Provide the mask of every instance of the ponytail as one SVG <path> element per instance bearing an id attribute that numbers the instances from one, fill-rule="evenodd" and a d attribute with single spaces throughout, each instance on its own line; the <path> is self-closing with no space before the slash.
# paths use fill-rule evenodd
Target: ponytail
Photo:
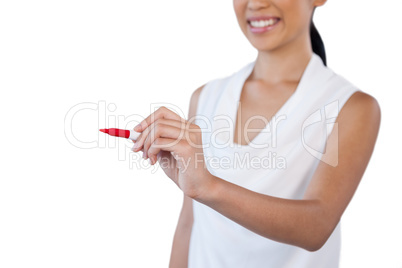
<path id="1" fill-rule="evenodd" d="M 326 60 L 326 56 L 324 44 L 319 33 L 316 28 L 312 20 L 311 19 L 310 28 L 310 35 L 312 47 L 313 52 L 319 56 L 322 60 L 325 66 L 327 66 Z"/>

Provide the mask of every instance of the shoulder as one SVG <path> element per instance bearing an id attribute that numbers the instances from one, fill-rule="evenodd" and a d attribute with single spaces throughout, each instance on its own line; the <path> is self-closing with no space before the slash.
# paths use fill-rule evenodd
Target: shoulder
<path id="1" fill-rule="evenodd" d="M 359 119 L 365 122 L 369 121 L 373 122 L 374 121 L 379 123 L 381 116 L 381 111 L 380 106 L 377 100 L 372 96 L 362 91 L 356 91 L 347 101 L 344 106 L 340 114 L 343 119 L 347 120 L 347 118 L 352 119 Z"/>
<path id="2" fill-rule="evenodd" d="M 205 84 L 199 87 L 193 91 L 190 98 L 189 111 L 188 117 L 190 118 L 195 116 L 197 112 L 197 108 L 202 91 L 203 95 L 208 99 L 208 103 L 212 106 L 216 104 L 216 103 L 219 99 L 223 97 L 225 90 L 233 86 L 236 82 L 239 76 L 243 74 L 246 69 L 253 65 L 254 62 L 249 62 L 242 67 L 238 70 L 228 75 L 218 76 L 212 79 Z"/>
<path id="3" fill-rule="evenodd" d="M 359 151 L 356 147 L 361 146 L 366 148 L 365 150 L 374 148 L 374 147 L 379 131 L 381 119 L 381 110 L 378 101 L 372 96 L 361 91 L 356 91 L 347 101 L 344 106 L 340 111 L 339 115 L 336 121 L 338 123 L 339 141 L 340 147 L 342 142 L 349 151 Z M 368 156 L 372 153 L 366 152 Z M 362 148 L 360 151 L 365 151 Z M 360 155 L 363 157 L 364 153 Z"/>
<path id="4" fill-rule="evenodd" d="M 232 80 L 230 79 L 233 79 L 234 75 L 229 75 L 231 76 L 220 77 L 212 79 L 203 85 L 202 85 L 193 91 L 190 98 L 189 111 L 189 118 L 194 117 L 196 114 L 199 101 L 202 92 L 204 92 L 203 94 L 207 96 L 208 100 L 209 101 L 213 101 L 217 99 L 219 95 L 221 95 L 225 88 L 229 85 Z"/>
<path id="5" fill-rule="evenodd" d="M 189 120 L 190 118 L 195 116 L 196 114 L 198 103 L 199 97 L 202 91 L 206 84 L 204 84 L 193 91 L 190 98 L 189 111 L 188 116 Z"/>
<path id="6" fill-rule="evenodd" d="M 332 70 L 333 69 L 327 68 L 332 74 L 326 83 L 327 92 L 322 94 L 327 94 L 332 98 L 336 99 L 341 100 L 341 109 L 339 112 L 339 120 L 356 120 L 359 116 L 361 120 L 374 120 L 379 121 L 381 116 L 381 111 L 380 106 L 377 100 L 372 96 L 359 89 L 358 87 L 343 76 Z"/>

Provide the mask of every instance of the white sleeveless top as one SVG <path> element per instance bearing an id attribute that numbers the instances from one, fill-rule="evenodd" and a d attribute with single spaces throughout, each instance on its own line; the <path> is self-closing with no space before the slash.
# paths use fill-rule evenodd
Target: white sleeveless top
<path id="1" fill-rule="evenodd" d="M 200 94 L 198 103 L 196 124 L 201 127 L 205 158 L 208 169 L 213 175 L 256 192 L 276 197 L 292 199 L 302 199 L 305 191 L 322 155 L 325 151 L 326 139 L 332 130 L 339 111 L 351 95 L 358 90 L 354 85 L 324 65 L 320 57 L 314 52 L 294 93 L 280 109 L 263 130 L 247 145 L 239 145 L 233 142 L 234 125 L 241 92 L 245 81 L 253 70 L 255 60 L 230 76 L 212 80 L 205 85 Z M 323 267 L 327 268 L 338 267 L 340 251 L 340 223 L 336 228 L 324 246 L 316 252 L 310 252 L 298 247 L 270 240 L 245 228 L 205 205 L 193 200 L 194 221 L 190 240 L 188 268 L 258 268 L 262 267 L 279 268 L 308 268 Z M 333 165 L 337 163 L 327 163 Z"/>

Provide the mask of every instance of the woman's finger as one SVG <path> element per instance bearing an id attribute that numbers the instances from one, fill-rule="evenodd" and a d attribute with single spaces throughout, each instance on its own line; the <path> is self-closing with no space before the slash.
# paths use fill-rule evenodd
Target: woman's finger
<path id="1" fill-rule="evenodd" d="M 150 125 L 157 120 L 162 118 L 175 120 L 180 121 L 185 121 L 184 119 L 179 116 L 179 115 L 167 108 L 163 106 L 159 108 L 155 111 L 155 112 L 151 114 L 146 118 L 139 123 L 134 129 L 136 131 L 142 131 L 148 127 Z"/>
<path id="2" fill-rule="evenodd" d="M 151 164 L 155 164 L 157 160 L 156 157 L 160 151 L 163 151 L 174 152 L 175 155 L 180 154 L 184 148 L 185 142 L 184 140 L 180 140 L 178 141 L 174 139 L 168 138 L 157 138 L 151 145 L 148 151 L 149 154 L 152 155 L 152 158 L 150 157 Z"/>
<path id="3" fill-rule="evenodd" d="M 143 130 L 135 142 L 134 151 L 138 150 L 143 147 L 144 142 L 149 134 L 155 126 L 155 125 L 159 124 L 163 124 L 168 125 L 179 128 L 182 128 L 185 124 L 186 123 L 176 120 L 161 118 L 152 123 L 152 124 Z"/>
<path id="4" fill-rule="evenodd" d="M 182 139 L 185 138 L 185 131 L 187 131 L 183 128 L 157 123 L 152 129 L 145 140 L 143 146 L 146 157 L 151 158 L 151 154 L 149 152 L 149 148 L 154 141 L 158 138 L 168 138 L 173 139 L 176 143 Z"/>

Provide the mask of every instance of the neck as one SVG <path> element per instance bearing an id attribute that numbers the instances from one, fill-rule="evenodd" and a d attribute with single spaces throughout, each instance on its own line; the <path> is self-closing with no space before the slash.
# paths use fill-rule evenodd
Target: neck
<path id="1" fill-rule="evenodd" d="M 294 42 L 275 49 L 267 51 L 259 50 L 253 71 L 250 77 L 253 80 L 259 80 L 268 84 L 275 84 L 283 82 L 298 82 L 301 78 L 304 71 L 312 56 L 313 52 L 311 47 L 311 43 L 309 39 L 303 38 L 305 39 L 298 42 Z"/>

